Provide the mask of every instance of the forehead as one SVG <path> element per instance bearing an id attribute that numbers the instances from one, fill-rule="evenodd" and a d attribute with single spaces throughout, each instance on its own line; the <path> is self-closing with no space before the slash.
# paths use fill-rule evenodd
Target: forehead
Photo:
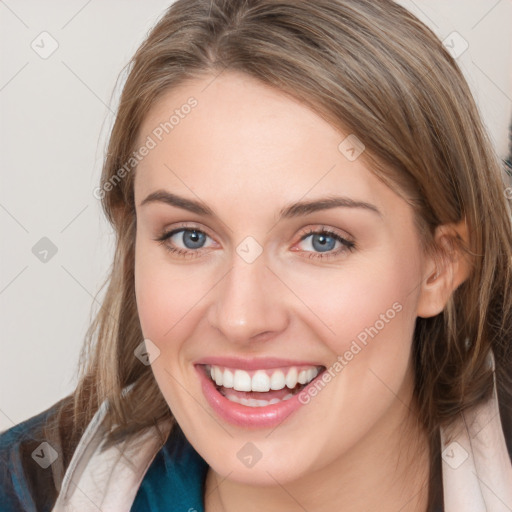
<path id="1" fill-rule="evenodd" d="M 383 199 L 384 186 L 366 167 L 361 158 L 349 160 L 340 145 L 350 134 L 342 133 L 301 102 L 244 74 L 233 72 L 226 72 L 217 77 L 210 76 L 187 82 L 167 92 L 155 103 L 146 116 L 139 131 L 138 146 L 151 138 L 155 145 L 138 165 L 135 182 L 135 193 L 139 201 L 142 195 L 163 187 L 191 191 L 220 205 L 219 194 L 222 190 L 222 198 L 234 201 L 245 195 L 278 200 L 296 200 L 310 194 L 340 193 L 354 195 L 378 203 Z"/>

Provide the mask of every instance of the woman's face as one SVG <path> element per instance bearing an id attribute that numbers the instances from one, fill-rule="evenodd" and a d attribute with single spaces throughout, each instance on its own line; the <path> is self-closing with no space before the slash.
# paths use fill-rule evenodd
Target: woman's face
<path id="1" fill-rule="evenodd" d="M 374 176 L 358 156 L 362 148 L 349 133 L 341 133 L 307 107 L 241 73 L 226 72 L 217 77 L 198 79 L 166 93 L 153 107 L 142 126 L 138 142 L 148 148 L 137 167 L 135 185 L 137 224 L 135 277 L 137 304 L 144 336 L 153 355 L 152 370 L 165 399 L 190 442 L 215 471 L 239 482 L 259 484 L 291 481 L 376 445 L 387 437 L 396 436 L 411 403 L 412 389 L 411 342 L 421 297 L 421 287 L 426 263 L 414 225 L 412 208 Z M 220 386 L 212 382 L 210 371 Z"/>

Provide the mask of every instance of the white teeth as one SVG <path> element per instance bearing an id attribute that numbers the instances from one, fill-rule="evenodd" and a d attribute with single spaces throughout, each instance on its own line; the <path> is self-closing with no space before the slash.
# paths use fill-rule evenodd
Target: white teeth
<path id="1" fill-rule="evenodd" d="M 291 389 L 292 389 L 297 385 L 297 381 L 298 373 L 296 368 L 292 367 L 288 372 L 286 378 L 286 386 Z"/>
<path id="2" fill-rule="evenodd" d="M 265 392 L 270 391 L 270 377 L 263 370 L 259 370 L 252 376 L 252 391 Z"/>
<path id="3" fill-rule="evenodd" d="M 282 400 L 275 398 L 269 401 L 260 399 L 246 398 L 240 398 L 235 395 L 226 395 L 226 398 L 231 401 L 243 405 L 251 407 L 263 407 L 268 405 L 272 405 L 280 402 L 288 400 L 294 396 L 290 393 L 284 396 Z"/>
<path id="4" fill-rule="evenodd" d="M 234 377 L 233 373 L 229 370 L 225 369 L 223 373 L 223 381 L 222 385 L 227 388 L 233 388 L 234 382 Z"/>
<path id="5" fill-rule="evenodd" d="M 263 407 L 269 405 L 269 403 L 276 403 L 282 401 L 277 399 L 277 402 L 264 400 L 259 400 L 251 398 L 250 399 L 244 398 L 240 398 L 235 395 L 226 395 L 227 399 L 233 402 L 252 407 Z"/>
<path id="6" fill-rule="evenodd" d="M 313 380 L 318 374 L 318 369 L 316 368 L 312 368 L 307 370 L 307 382 L 309 382 Z"/>
<path id="7" fill-rule="evenodd" d="M 280 370 L 276 370 L 272 375 L 270 381 L 270 388 L 273 390 L 279 390 L 284 388 L 285 386 L 285 378 L 284 373 Z"/>
<path id="8" fill-rule="evenodd" d="M 242 370 L 235 370 L 234 374 L 233 389 L 240 391 L 252 391 L 252 384 L 250 375 L 246 372 Z"/>
<path id="9" fill-rule="evenodd" d="M 286 387 L 290 389 L 295 388 L 298 383 L 302 385 L 311 382 L 318 374 L 318 369 L 315 367 L 298 371 L 297 367 L 290 367 L 286 374 L 281 370 L 257 370 L 252 376 L 246 371 L 237 369 L 231 370 L 217 366 L 207 367 L 212 380 L 219 386 L 247 392 L 253 391 L 260 392 L 267 392 L 271 390 L 280 390 Z"/>
<path id="10" fill-rule="evenodd" d="M 222 376 L 223 378 L 222 371 L 219 367 L 214 367 L 214 379 L 217 385 L 222 385 L 223 381 Z"/>

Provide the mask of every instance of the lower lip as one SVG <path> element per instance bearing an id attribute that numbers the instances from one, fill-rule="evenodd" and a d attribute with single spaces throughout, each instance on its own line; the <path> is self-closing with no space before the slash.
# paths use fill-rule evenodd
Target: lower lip
<path id="1" fill-rule="evenodd" d="M 274 427 L 280 424 L 303 405 L 299 400 L 300 392 L 287 400 L 261 407 L 254 407 L 246 406 L 230 401 L 217 390 L 213 381 L 207 377 L 204 371 L 204 367 L 196 366 L 198 372 L 201 380 L 202 389 L 206 399 L 210 405 L 220 417 L 229 423 L 243 427 L 262 428 Z M 302 393 L 307 387 L 301 390 Z"/>

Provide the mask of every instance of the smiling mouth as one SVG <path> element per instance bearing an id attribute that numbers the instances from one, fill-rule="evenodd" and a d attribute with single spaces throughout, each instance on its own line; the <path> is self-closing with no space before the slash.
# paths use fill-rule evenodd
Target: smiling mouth
<path id="1" fill-rule="evenodd" d="M 263 407 L 288 400 L 298 393 L 317 378 L 326 370 L 326 366 L 294 366 L 271 369 L 262 369 L 250 371 L 214 365 L 203 365 L 205 373 L 214 384 L 218 392 L 232 402 L 251 407 Z"/>

